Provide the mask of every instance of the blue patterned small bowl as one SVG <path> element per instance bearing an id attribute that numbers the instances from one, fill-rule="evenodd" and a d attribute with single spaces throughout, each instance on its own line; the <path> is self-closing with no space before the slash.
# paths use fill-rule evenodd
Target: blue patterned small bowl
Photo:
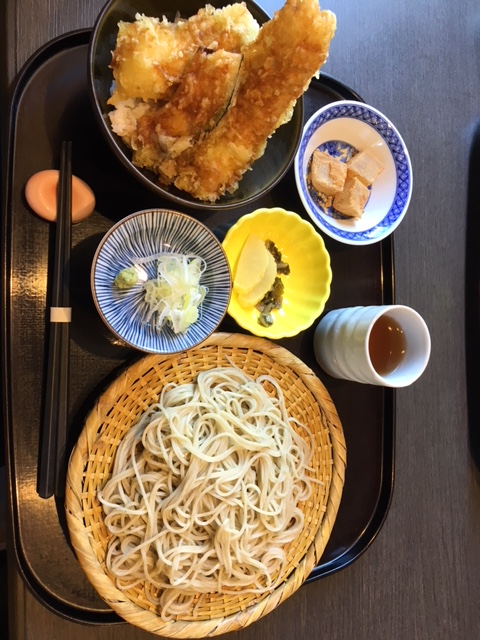
<path id="1" fill-rule="evenodd" d="M 300 145 L 294 161 L 295 178 L 299 195 L 306 210 L 316 225 L 325 233 L 338 241 L 352 245 L 365 245 L 377 242 L 389 235 L 400 223 L 408 208 L 412 191 L 412 168 L 407 148 L 395 126 L 377 109 L 357 101 L 338 101 L 325 106 L 312 115 L 305 125 Z M 331 207 L 321 204 L 308 179 L 309 165 L 313 152 L 317 148 L 337 157 L 347 158 L 353 153 L 368 149 L 382 162 L 384 169 L 370 187 L 370 195 L 362 217 L 358 219 L 342 216 Z"/>
<path id="2" fill-rule="evenodd" d="M 94 302 L 101 317 L 107 326 L 123 343 L 145 352 L 163 354 L 177 353 L 199 345 L 216 330 L 226 313 L 230 299 L 232 282 L 228 260 L 220 242 L 205 225 L 188 215 L 173 211 L 160 209 L 152 209 L 131 214 L 114 225 L 101 240 L 93 260 L 91 274 L 91 285 Z M 145 282 L 154 280 L 157 276 L 158 257 L 167 254 L 195 255 L 204 260 L 205 268 L 198 283 L 207 289 L 205 296 L 198 308 L 199 316 L 184 332 L 176 332 L 168 322 L 159 329 L 156 312 L 151 316 L 151 309 L 145 300 Z M 115 281 L 121 271 L 132 268 L 136 270 L 137 281 L 119 289 Z"/>

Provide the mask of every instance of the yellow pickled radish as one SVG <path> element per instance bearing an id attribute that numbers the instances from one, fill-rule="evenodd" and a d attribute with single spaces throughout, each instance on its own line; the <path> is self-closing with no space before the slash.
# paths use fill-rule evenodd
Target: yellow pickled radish
<path id="1" fill-rule="evenodd" d="M 277 273 L 277 266 L 274 258 L 271 253 L 267 249 L 268 256 L 267 267 L 263 276 L 259 283 L 248 292 L 245 294 L 239 294 L 237 298 L 240 305 L 245 308 L 249 308 L 255 306 L 265 295 L 272 287 Z"/>
<path id="2" fill-rule="evenodd" d="M 256 235 L 252 234 L 247 237 L 239 256 L 233 282 L 235 292 L 239 295 L 246 295 L 261 283 L 271 262 L 272 256 L 266 247 L 264 241 L 259 238 Z"/>

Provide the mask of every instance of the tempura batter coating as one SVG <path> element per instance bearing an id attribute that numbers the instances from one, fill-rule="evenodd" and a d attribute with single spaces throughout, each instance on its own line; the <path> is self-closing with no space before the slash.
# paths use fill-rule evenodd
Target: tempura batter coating
<path id="1" fill-rule="evenodd" d="M 258 33 L 259 25 L 243 3 L 239 3 L 216 9 L 209 5 L 187 20 L 179 19 L 170 23 L 166 18 L 160 19 L 138 14 L 134 23 L 119 21 L 119 29 L 111 65 L 115 82 L 115 90 L 108 103 L 115 106 L 127 99 L 152 100 L 163 100 L 170 97 L 172 89 L 180 79 L 195 52 L 201 47 L 214 51 L 221 49 L 238 53 L 245 44 L 254 40 Z"/>
<path id="2" fill-rule="evenodd" d="M 192 38 L 197 45 L 213 51 L 221 49 L 231 52 L 240 52 L 245 45 L 255 40 L 259 31 L 259 25 L 247 8 L 244 2 L 238 2 L 217 10 L 207 4 L 205 8 L 200 9 L 197 14 L 188 19 L 188 27 Z"/>
<path id="3" fill-rule="evenodd" d="M 295 103 L 307 88 L 312 77 L 316 75 L 328 56 L 330 42 L 335 32 L 336 24 L 335 15 L 328 11 L 321 11 L 317 0 L 288 0 L 283 8 L 276 13 L 273 19 L 263 25 L 256 40 L 243 49 L 243 62 L 235 99 L 217 126 L 196 145 L 182 153 L 179 157 L 165 162 L 160 167 L 162 179 L 202 200 L 214 201 L 227 192 L 234 192 L 242 176 L 264 152 L 268 139 L 278 127 L 290 117 Z"/>
<path id="4" fill-rule="evenodd" d="M 182 74 L 191 57 L 197 48 L 184 22 L 176 24 L 138 14 L 134 23 L 120 22 L 115 49 L 112 55 L 112 67 L 115 84 L 115 90 L 108 102 L 114 106 L 127 99 L 156 100 L 165 99 L 168 95 L 169 90 Z"/>
<path id="5" fill-rule="evenodd" d="M 166 154 L 174 157 L 195 143 L 199 136 L 214 128 L 229 106 L 236 84 L 242 57 L 240 53 L 233 53 L 222 50 L 211 52 L 199 49 L 193 57 L 181 79 L 171 99 L 163 105 L 152 107 L 138 119 L 135 135 L 133 139 L 133 161 L 136 166 L 155 169 Z"/>

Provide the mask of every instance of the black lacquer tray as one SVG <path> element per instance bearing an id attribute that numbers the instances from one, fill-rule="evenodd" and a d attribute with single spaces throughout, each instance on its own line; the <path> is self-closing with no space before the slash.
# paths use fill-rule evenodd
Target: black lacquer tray
<path id="1" fill-rule="evenodd" d="M 9 475 L 13 498 L 11 506 L 14 545 L 20 573 L 39 600 L 59 614 L 76 621 L 95 624 L 119 622 L 118 618 L 100 599 L 84 575 L 69 544 L 62 499 L 41 500 L 36 493 L 37 459 L 44 382 L 47 280 L 47 267 L 52 258 L 54 229 L 31 213 L 24 200 L 24 186 L 30 176 L 40 170 L 58 166 L 60 145 L 64 137 L 73 140 L 73 172 L 92 186 L 98 202 L 94 215 L 73 229 L 72 272 L 71 383 L 69 445 L 71 449 L 82 428 L 84 418 L 107 383 L 139 354 L 116 344 L 98 317 L 91 298 L 89 284 L 90 261 L 101 237 L 115 221 L 134 211 L 150 207 L 174 208 L 132 180 L 110 151 L 97 129 L 87 91 L 87 51 L 90 31 L 86 30 L 63 35 L 37 52 L 21 72 L 11 101 L 2 222 L 3 245 L 2 354 L 3 384 Z M 348 463 L 344 492 L 336 524 L 320 565 L 312 572 L 309 581 L 329 575 L 349 565 L 365 551 L 376 536 L 388 512 L 393 487 L 394 459 L 395 391 L 332 379 L 321 371 L 313 357 L 313 327 L 296 337 L 279 341 L 317 372 L 332 396 L 345 429 Z M 325 242 L 331 256 L 333 276 L 332 291 L 326 310 L 343 306 L 390 303 L 394 301 L 393 245 L 391 237 L 372 245 L 352 247 L 326 237 Z M 184 211 L 203 220 L 220 238 L 238 217 L 258 206 L 281 206 L 307 216 L 298 198 L 292 169 L 279 185 L 253 207 L 217 212 Z M 336 80 L 323 74 L 310 87 L 305 97 L 305 119 L 324 104 L 341 99 L 360 99 L 356 93 Z M 225 318 L 221 330 L 241 332 L 232 319 Z"/>

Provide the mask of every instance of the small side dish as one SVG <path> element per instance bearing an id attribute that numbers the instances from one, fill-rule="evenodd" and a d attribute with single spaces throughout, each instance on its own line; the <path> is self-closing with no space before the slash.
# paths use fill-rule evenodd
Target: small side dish
<path id="1" fill-rule="evenodd" d="M 302 138 L 294 163 L 295 176 L 298 192 L 306 211 L 317 226 L 334 239 L 352 245 L 370 244 L 381 240 L 394 231 L 406 214 L 412 193 L 412 170 L 408 151 L 404 142 L 396 128 L 389 119 L 373 107 L 357 101 L 345 100 L 326 105 L 313 114 L 304 127 Z"/>
<path id="2" fill-rule="evenodd" d="M 295 213 L 281 208 L 263 208 L 241 217 L 228 231 L 223 243 L 230 265 L 234 284 L 228 312 L 240 326 L 256 335 L 277 339 L 295 335 L 309 327 L 322 312 L 329 295 L 332 276 L 329 256 L 322 238 L 308 222 Z"/>
<path id="3" fill-rule="evenodd" d="M 163 354 L 176 353 L 201 343 L 218 327 L 226 312 L 231 292 L 231 276 L 228 262 L 220 242 L 206 226 L 188 215 L 168 210 L 154 209 L 131 214 L 113 226 L 100 243 L 93 260 L 91 278 L 92 294 L 100 315 L 113 334 L 126 344 L 144 351 Z"/>

